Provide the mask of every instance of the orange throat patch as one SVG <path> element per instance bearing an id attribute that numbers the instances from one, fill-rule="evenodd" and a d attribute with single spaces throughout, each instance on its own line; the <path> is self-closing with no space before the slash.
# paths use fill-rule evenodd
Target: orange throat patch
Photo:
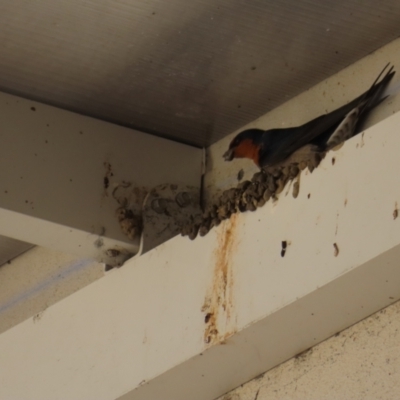
<path id="1" fill-rule="evenodd" d="M 248 158 L 254 161 L 254 162 L 258 167 L 259 165 L 259 156 L 260 146 L 256 146 L 251 139 L 244 139 L 234 150 L 234 157 L 237 158 Z"/>

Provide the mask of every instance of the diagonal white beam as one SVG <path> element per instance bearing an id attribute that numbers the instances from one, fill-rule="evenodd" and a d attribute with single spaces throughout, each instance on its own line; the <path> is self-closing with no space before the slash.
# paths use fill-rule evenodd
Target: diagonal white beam
<path id="1" fill-rule="evenodd" d="M 210 400 L 400 298 L 400 217 L 396 218 L 397 203 L 400 199 L 400 186 L 395 184 L 400 163 L 399 112 L 346 143 L 339 151 L 330 153 L 317 170 L 302 177 L 300 195 L 296 200 L 283 193 L 277 203 L 267 205 L 256 212 L 237 215 L 222 224 L 205 237 L 192 242 L 185 238 L 176 237 L 140 257 L 128 261 L 124 268 L 112 271 L 108 275 L 47 309 L 38 320 L 28 320 L 0 335 L 0 385 L 3 398 L 99 399 L 148 400 L 163 399 L 186 400 Z M 281 240 L 289 242 L 285 257 L 281 257 Z M 334 242 L 339 247 L 339 254 L 334 256 Z"/>

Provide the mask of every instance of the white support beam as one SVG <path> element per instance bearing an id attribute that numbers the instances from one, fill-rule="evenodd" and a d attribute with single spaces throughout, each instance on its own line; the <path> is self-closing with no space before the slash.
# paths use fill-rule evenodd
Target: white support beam
<path id="1" fill-rule="evenodd" d="M 124 268 L 112 271 L 108 275 L 47 309 L 39 319 L 30 319 L 0 335 L 0 389 L 3 398 L 124 400 L 210 400 L 400 298 L 400 216 L 395 219 L 400 197 L 400 186 L 396 184 L 400 161 L 399 112 L 349 141 L 339 151 L 329 153 L 317 170 L 302 177 L 299 197 L 295 200 L 284 192 L 276 203 L 270 203 L 256 212 L 236 215 L 203 237 L 191 242 L 186 238 L 176 237 L 140 257 L 128 261 Z M 285 257 L 281 257 L 281 240 L 289 242 Z M 335 257 L 334 243 L 340 251 Z"/>
<path id="2" fill-rule="evenodd" d="M 145 194 L 154 187 L 161 184 L 175 184 L 186 186 L 199 187 L 201 172 L 201 150 L 73 113 L 0 92 L 0 127 L 2 143 L 0 150 L 0 234 L 27 242 L 115 264 L 117 258 L 108 256 L 110 249 L 119 249 L 121 261 L 139 251 L 139 237 L 132 241 L 122 233 L 115 212 L 119 205 L 112 195 L 113 189 L 122 182 L 129 182 L 138 192 L 136 207 L 140 208 Z"/>

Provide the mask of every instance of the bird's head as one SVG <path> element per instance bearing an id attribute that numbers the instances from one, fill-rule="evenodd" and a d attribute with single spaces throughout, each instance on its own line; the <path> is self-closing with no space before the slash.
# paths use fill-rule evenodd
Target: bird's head
<path id="1" fill-rule="evenodd" d="M 249 129 L 239 133 L 231 142 L 228 149 L 223 156 L 226 161 L 231 161 L 235 158 L 248 158 L 254 161 L 257 166 L 259 166 L 260 151 L 261 145 L 262 135 L 264 131 L 259 129 Z"/>

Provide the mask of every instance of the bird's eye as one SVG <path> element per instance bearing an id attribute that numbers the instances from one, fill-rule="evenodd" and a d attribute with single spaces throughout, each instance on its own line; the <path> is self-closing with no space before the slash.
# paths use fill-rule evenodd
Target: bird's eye
<path id="1" fill-rule="evenodd" d="M 239 145 L 239 141 L 238 138 L 235 138 L 231 143 L 230 147 L 232 148 L 237 146 Z"/>

